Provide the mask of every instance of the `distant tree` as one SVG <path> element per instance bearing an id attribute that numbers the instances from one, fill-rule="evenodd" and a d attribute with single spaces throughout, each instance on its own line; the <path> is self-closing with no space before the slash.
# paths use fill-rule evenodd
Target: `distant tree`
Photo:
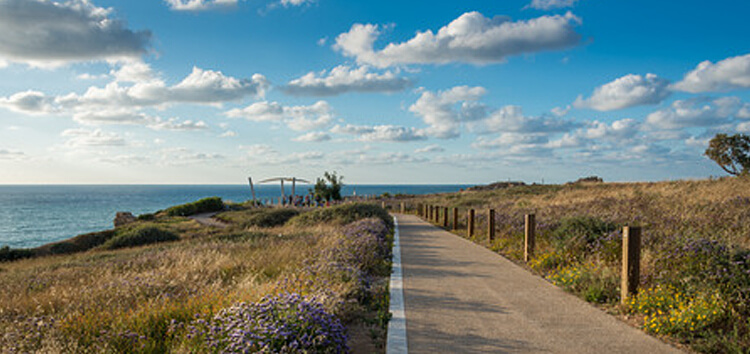
<path id="1" fill-rule="evenodd" d="M 317 178 L 316 183 L 311 191 L 315 197 L 315 199 L 319 201 L 324 200 L 328 201 L 335 200 L 342 200 L 341 189 L 343 186 L 343 176 L 337 176 L 336 172 L 330 173 L 325 171 L 324 178 Z"/>
<path id="2" fill-rule="evenodd" d="M 734 175 L 747 175 L 750 171 L 750 137 L 743 134 L 737 134 L 729 136 L 726 134 L 717 134 L 709 143 L 709 145 L 704 154 L 715 162 L 724 170 L 728 173 Z"/>

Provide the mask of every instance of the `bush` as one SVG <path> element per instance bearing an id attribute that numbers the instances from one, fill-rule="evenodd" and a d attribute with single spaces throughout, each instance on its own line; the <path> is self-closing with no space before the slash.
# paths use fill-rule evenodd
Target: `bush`
<path id="1" fill-rule="evenodd" d="M 220 211 L 224 209 L 224 205 L 222 199 L 218 197 L 208 197 L 210 198 L 205 198 L 192 203 L 189 203 L 168 208 L 166 212 L 168 216 L 187 216 L 200 213 Z"/>
<path id="2" fill-rule="evenodd" d="M 243 222 L 243 226 L 272 227 L 282 225 L 294 217 L 301 213 L 296 209 L 286 208 L 273 208 L 271 209 L 261 209 L 261 211 L 253 214 Z"/>
<path id="3" fill-rule="evenodd" d="M 173 233 L 155 226 L 146 224 L 147 225 L 141 225 L 130 229 L 118 230 L 117 235 L 105 243 L 102 247 L 105 249 L 116 249 L 150 244 L 177 240 L 180 238 Z"/>
<path id="4" fill-rule="evenodd" d="M 0 262 L 6 262 L 13 261 L 21 259 L 34 257 L 35 255 L 33 251 L 28 249 L 12 249 L 8 246 L 3 246 L 5 247 L 0 248 Z"/>
<path id="5" fill-rule="evenodd" d="M 362 203 L 353 203 L 349 204 L 345 204 L 323 209 L 319 209 L 306 213 L 300 215 L 294 218 L 289 221 L 292 225 L 309 226 L 320 224 L 333 224 L 344 225 L 359 220 L 373 217 L 381 219 L 388 225 L 389 229 L 393 229 L 393 222 L 392 218 L 385 209 L 375 205 Z"/>
<path id="6" fill-rule="evenodd" d="M 88 250 L 103 244 L 112 238 L 115 234 L 115 230 L 106 230 L 104 231 L 95 232 L 79 235 L 70 239 L 38 247 L 35 251 L 40 255 L 61 254 L 68 254 L 87 251 Z"/>
<path id="7" fill-rule="evenodd" d="M 598 251 L 608 260 L 617 260 L 617 245 L 622 237 L 615 233 L 615 225 L 604 221 L 594 217 L 581 216 L 563 219 L 558 227 L 551 233 L 551 240 L 554 246 L 559 252 L 579 261 L 593 251 Z"/>
<path id="8" fill-rule="evenodd" d="M 222 311 L 208 323 L 197 319 L 192 330 L 205 338 L 207 347 L 213 351 L 237 353 L 242 352 L 295 353 L 348 353 L 346 331 L 341 322 L 332 314 L 328 313 L 316 299 L 308 299 L 295 294 L 284 294 L 273 297 L 267 297 L 257 303 L 251 304 L 240 303 Z"/>

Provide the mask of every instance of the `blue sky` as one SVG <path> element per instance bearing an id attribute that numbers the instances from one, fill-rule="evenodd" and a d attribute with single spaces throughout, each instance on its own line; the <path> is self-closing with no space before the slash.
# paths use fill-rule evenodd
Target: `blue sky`
<path id="1" fill-rule="evenodd" d="M 327 171 L 339 171 L 348 183 L 486 183 L 500 180 L 557 183 L 595 174 L 610 182 L 699 178 L 724 174 L 716 165 L 701 154 L 715 133 L 750 133 L 750 45 L 745 18 L 750 4 L 741 1 L 673 2 L 593 0 L 435 1 L 241 0 L 0 0 L 0 183 L 242 183 L 248 175 L 258 178 L 285 175 L 314 179 Z"/>

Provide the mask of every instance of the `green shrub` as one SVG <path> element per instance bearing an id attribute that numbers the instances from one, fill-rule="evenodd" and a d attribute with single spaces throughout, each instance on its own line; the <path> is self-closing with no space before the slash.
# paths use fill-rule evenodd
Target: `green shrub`
<path id="1" fill-rule="evenodd" d="M 218 197 L 210 197 L 199 200 L 195 202 L 171 207 L 166 210 L 167 216 L 187 216 L 207 212 L 223 211 L 224 205 L 222 199 Z"/>
<path id="2" fill-rule="evenodd" d="M 622 237 L 612 232 L 615 231 L 615 225 L 594 217 L 584 216 L 568 218 L 562 219 L 561 223 L 551 234 L 551 240 L 554 247 L 561 253 L 578 260 L 582 260 L 585 256 L 593 251 L 599 251 L 605 259 L 615 258 L 611 260 L 616 260 L 618 247 L 616 246 Z"/>
<path id="3" fill-rule="evenodd" d="M 291 219 L 289 223 L 293 225 L 304 226 L 310 226 L 320 224 L 331 224 L 344 225 L 362 219 L 374 217 L 383 220 L 389 228 L 393 229 L 393 220 L 386 210 L 377 205 L 361 203 L 350 203 L 327 208 L 317 209 L 313 211 L 301 214 Z"/>
<path id="4" fill-rule="evenodd" d="M 0 262 L 6 262 L 13 261 L 21 259 L 34 257 L 34 251 L 27 249 L 12 249 L 8 246 L 3 246 L 5 247 L 0 248 Z"/>
<path id="5" fill-rule="evenodd" d="M 88 250 L 103 244 L 115 235 L 115 230 L 107 230 L 103 231 L 95 232 L 79 235 L 70 239 L 38 247 L 35 251 L 40 255 L 61 254 L 68 254 L 87 251 Z"/>
<path id="6" fill-rule="evenodd" d="M 259 212 L 253 214 L 243 222 L 243 226 L 272 227 L 282 225 L 294 217 L 301 213 L 296 209 L 286 208 L 273 208 L 271 209 L 263 209 Z"/>
<path id="7" fill-rule="evenodd" d="M 154 214 L 150 213 L 145 213 L 147 214 L 142 214 L 137 217 L 138 220 L 145 221 L 150 221 L 155 219 L 156 218 Z"/>
<path id="8" fill-rule="evenodd" d="M 179 240 L 179 237 L 173 233 L 153 225 L 145 224 L 129 229 L 122 229 L 117 231 L 117 235 L 105 243 L 102 247 L 105 249 L 116 249 L 128 247 L 132 247 L 162 242 Z"/>

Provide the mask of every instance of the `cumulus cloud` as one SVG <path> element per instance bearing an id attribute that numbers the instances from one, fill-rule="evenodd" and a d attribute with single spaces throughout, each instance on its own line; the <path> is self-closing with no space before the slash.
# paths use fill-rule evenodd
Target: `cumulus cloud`
<path id="1" fill-rule="evenodd" d="M 745 89 L 750 88 L 750 54 L 746 54 L 725 59 L 715 63 L 708 61 L 701 62 L 696 68 L 685 75 L 682 81 L 675 83 L 672 87 L 677 90 L 695 93 L 719 91 L 727 91 L 737 89 Z"/>
<path id="2" fill-rule="evenodd" d="M 528 8 L 532 8 L 542 10 L 558 9 L 559 8 L 573 7 L 579 0 L 533 0 L 530 4 L 525 7 Z"/>
<path id="3" fill-rule="evenodd" d="M 633 119 L 624 119 L 615 121 L 610 124 L 598 121 L 590 122 L 586 128 L 582 130 L 582 136 L 588 139 L 623 141 L 627 141 L 635 137 L 641 129 L 642 123 Z"/>
<path id="4" fill-rule="evenodd" d="M 331 140 L 331 139 L 330 135 L 324 132 L 310 132 L 305 134 L 304 134 L 293 139 L 294 141 L 301 142 L 320 142 L 327 141 Z"/>
<path id="5" fill-rule="evenodd" d="M 424 131 L 428 135 L 443 139 L 452 138 L 457 138 L 460 134 L 460 124 L 464 121 L 470 121 L 483 118 L 483 106 L 478 105 L 476 101 L 480 99 L 487 91 L 482 87 L 457 86 L 448 90 L 435 92 L 428 91 L 424 91 L 416 102 L 409 107 L 409 110 L 421 118 L 426 125 L 430 126 Z"/>
<path id="6" fill-rule="evenodd" d="M 553 118 L 543 117 L 534 117 L 524 116 L 521 106 L 509 105 L 496 110 L 483 119 L 470 124 L 471 129 L 481 134 L 501 132 L 530 133 L 543 133 L 566 132 L 578 126 L 578 124 L 571 121 Z"/>
<path id="7" fill-rule="evenodd" d="M 343 126 L 338 125 L 332 128 L 331 132 L 339 134 L 343 134 L 356 135 L 358 141 L 369 142 L 408 142 L 422 140 L 426 139 L 424 132 L 414 128 L 401 127 L 390 125 L 379 125 L 371 126 L 349 125 Z"/>
<path id="8" fill-rule="evenodd" d="M 229 130 L 226 131 L 219 135 L 220 138 L 225 138 L 236 137 L 238 134 L 236 132 Z"/>
<path id="9" fill-rule="evenodd" d="M 122 146 L 126 145 L 125 139 L 115 133 L 104 132 L 98 129 L 94 130 L 80 129 L 69 129 L 62 132 L 61 136 L 69 138 L 64 145 L 71 148 L 100 147 Z"/>
<path id="10" fill-rule="evenodd" d="M 443 152 L 446 150 L 440 146 L 436 144 L 432 144 L 415 150 L 415 153 L 436 153 Z"/>
<path id="11" fill-rule="evenodd" d="M 0 0 L 0 59 L 7 61 L 25 63 L 37 66 L 54 66 L 74 62 L 97 60 L 120 60 L 128 58 L 137 58 L 146 52 L 151 36 L 150 31 L 133 31 L 125 27 L 124 22 L 111 17 L 111 9 L 97 7 L 88 0 L 72 0 L 64 2 L 57 2 L 46 0 Z"/>
<path id="12" fill-rule="evenodd" d="M 286 7 L 295 6 L 301 6 L 307 4 L 311 4 L 315 2 L 317 0 L 282 0 L 279 2 L 282 6 Z"/>
<path id="13" fill-rule="evenodd" d="M 19 92 L 7 97 L 0 97 L 0 106 L 16 112 L 27 114 L 36 115 L 54 113 L 58 110 L 54 104 L 54 98 L 46 96 L 44 93 L 38 91 L 28 90 L 29 91 Z"/>
<path id="14" fill-rule="evenodd" d="M 243 118 L 251 121 L 260 122 L 283 122 L 291 129 L 297 131 L 309 131 L 323 128 L 331 124 L 334 116 L 332 107 L 325 101 L 320 101 L 308 106 L 284 106 L 276 102 L 269 102 L 264 101 L 254 103 L 244 108 L 238 108 L 230 110 L 224 113 L 229 117 L 236 118 Z"/>
<path id="15" fill-rule="evenodd" d="M 189 131 L 204 130 L 208 129 L 208 125 L 202 121 L 194 121 L 190 120 L 180 121 L 175 118 L 171 118 L 167 120 L 158 120 L 148 125 L 149 128 L 156 130 L 184 131 Z"/>
<path id="16" fill-rule="evenodd" d="M 525 148 L 546 144 L 549 140 L 546 134 L 522 133 L 502 133 L 499 137 L 489 140 L 482 137 L 479 137 L 472 147 L 486 149 L 491 149 L 504 147 L 515 148 L 513 147 L 525 146 Z"/>
<path id="17" fill-rule="evenodd" d="M 581 36 L 572 29 L 582 21 L 570 12 L 564 15 L 544 16 L 524 21 L 511 21 L 508 17 L 502 16 L 488 18 L 477 12 L 467 12 L 434 33 L 430 30 L 419 32 L 410 40 L 400 43 L 391 43 L 381 50 L 376 50 L 373 46 L 380 33 L 380 27 L 372 24 L 354 24 L 349 31 L 338 36 L 334 47 L 345 55 L 356 58 L 359 63 L 382 67 L 405 64 L 444 64 L 454 62 L 485 64 L 504 62 L 508 56 L 569 48 L 579 43 Z"/>
<path id="18" fill-rule="evenodd" d="M 205 70 L 195 67 L 191 73 L 176 85 L 170 86 L 153 74 L 148 66 L 141 63 L 124 65 L 111 73 L 116 79 L 103 87 L 91 86 L 82 94 L 74 93 L 53 97 L 48 96 L 41 92 L 35 91 L 20 92 L 7 97 L 0 97 L 0 106 L 15 111 L 27 114 L 45 114 L 52 113 L 69 114 L 77 121 L 85 123 L 121 123 L 136 124 L 150 122 L 144 114 L 136 111 L 145 107 L 155 106 L 161 108 L 178 103 L 215 104 L 236 100 L 249 96 L 262 97 L 269 84 L 263 75 L 257 74 L 250 79 L 239 79 L 224 75 L 219 71 Z M 132 82 L 132 84 L 123 84 L 123 82 Z"/>
<path id="19" fill-rule="evenodd" d="M 703 98 L 699 98 L 684 100 L 675 100 L 670 107 L 656 111 L 648 115 L 646 119 L 647 124 L 652 128 L 673 130 L 691 127 L 712 127 L 724 124 L 730 123 L 730 120 L 742 107 L 741 101 L 735 97 L 724 97 L 719 99 L 709 100 Z"/>
<path id="20" fill-rule="evenodd" d="M 352 68 L 345 65 L 334 67 L 330 72 L 322 71 L 318 73 L 311 72 L 297 79 L 290 81 L 284 89 L 288 93 L 296 95 L 323 96 L 336 95 L 351 92 L 395 92 L 403 90 L 411 85 L 411 81 L 406 78 L 400 77 L 395 73 L 391 71 L 387 71 L 381 74 L 371 72 L 369 66 L 361 66 L 357 68 Z"/>
<path id="21" fill-rule="evenodd" d="M 236 6 L 238 1 L 236 0 L 166 0 L 166 2 L 170 8 L 170 9 L 178 11 L 202 11 L 229 7 Z"/>
<path id="22" fill-rule="evenodd" d="M 667 80 L 659 78 L 657 75 L 649 73 L 644 76 L 631 74 L 619 78 L 595 89 L 591 97 L 584 99 L 580 95 L 572 105 L 577 108 L 588 108 L 600 111 L 608 111 L 627 108 L 640 105 L 657 104 L 661 102 L 669 96 L 670 92 L 668 88 L 669 84 Z"/>

